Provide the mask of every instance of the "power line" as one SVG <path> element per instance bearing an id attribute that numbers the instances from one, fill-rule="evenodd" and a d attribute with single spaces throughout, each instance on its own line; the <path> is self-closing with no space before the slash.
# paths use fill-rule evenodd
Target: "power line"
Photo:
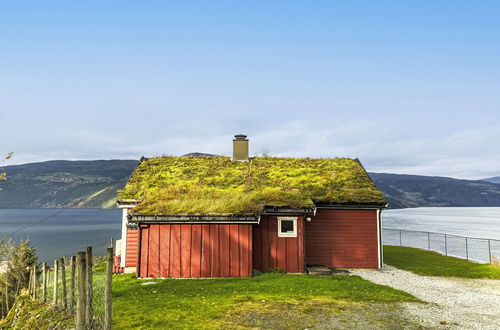
<path id="1" fill-rule="evenodd" d="M 15 230 L 7 234 L 7 235 L 11 235 L 19 232 L 35 225 L 37 225 L 45 221 L 71 208 L 64 208 L 50 215 L 46 216 L 35 222 L 30 223 Z"/>

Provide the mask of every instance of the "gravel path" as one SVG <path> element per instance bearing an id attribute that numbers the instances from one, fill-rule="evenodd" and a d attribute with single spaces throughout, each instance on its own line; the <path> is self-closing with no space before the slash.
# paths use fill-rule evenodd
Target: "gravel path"
<path id="1" fill-rule="evenodd" d="M 378 284 L 386 285 L 409 293 L 430 304 L 414 303 L 405 303 L 401 304 L 407 314 L 425 327 L 455 329 L 500 329 L 500 280 L 467 279 L 421 276 L 386 265 L 383 270 L 352 270 L 351 273 Z"/>

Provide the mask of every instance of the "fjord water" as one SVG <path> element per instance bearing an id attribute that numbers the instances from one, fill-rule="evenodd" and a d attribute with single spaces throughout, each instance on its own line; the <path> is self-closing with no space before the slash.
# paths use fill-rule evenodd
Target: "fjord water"
<path id="1" fill-rule="evenodd" d="M 41 262 L 52 262 L 56 258 L 73 255 L 77 252 L 83 250 L 89 245 L 93 245 L 93 254 L 103 256 L 111 238 L 118 239 L 121 235 L 121 210 L 114 209 L 0 209 L 0 238 L 8 236 L 17 241 L 21 239 L 29 239 L 36 250 Z"/>
<path id="2" fill-rule="evenodd" d="M 478 207 L 471 208 L 461 207 L 423 208 L 388 210 L 383 212 L 383 243 L 387 245 L 400 245 L 432 250 L 447 255 L 483 263 L 490 263 L 500 258 L 500 208 Z"/>
<path id="3" fill-rule="evenodd" d="M 121 210 L 111 209 L 0 209 L 0 237 L 9 236 L 16 240 L 29 238 L 32 244 L 36 248 L 41 261 L 51 262 L 56 258 L 66 255 L 72 255 L 90 245 L 94 246 L 94 255 L 103 255 L 111 237 L 118 239 L 121 235 Z M 434 207 L 432 208 L 423 208 L 388 210 L 384 210 L 382 214 L 384 228 L 390 228 L 427 231 L 465 236 L 483 238 L 500 239 L 500 208 L 444 208 Z"/>
<path id="4" fill-rule="evenodd" d="M 462 236 L 500 240 L 500 207 L 423 207 L 421 208 L 416 208 L 385 210 L 382 212 L 383 228 L 391 228 L 409 230 L 435 232 Z"/>

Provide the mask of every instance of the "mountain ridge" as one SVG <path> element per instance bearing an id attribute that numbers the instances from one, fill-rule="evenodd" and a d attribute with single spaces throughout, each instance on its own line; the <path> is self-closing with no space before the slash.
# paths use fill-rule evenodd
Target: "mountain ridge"
<path id="1" fill-rule="evenodd" d="M 428 176 L 401 174 L 379 173 L 370 172 L 368 173 L 379 189 L 383 191 L 390 208 L 427 207 L 447 207 L 459 206 L 484 207 L 488 206 L 495 207 L 500 207 L 500 184 L 488 182 L 480 180 L 468 180 L 437 176 Z"/>
<path id="2" fill-rule="evenodd" d="M 78 161 L 58 160 L 7 166 L 3 167 L 7 174 L 8 180 L 0 183 L 0 208 L 64 208 L 68 207 L 87 208 L 115 208 L 116 191 L 123 188 L 139 160 L 113 160 L 94 160 Z M 399 208 L 433 206 L 491 206 L 500 207 L 500 184 L 483 180 L 465 180 L 446 177 L 383 173 L 369 172 L 370 177 L 384 194 L 389 204 L 389 208 Z M 184 156 L 212 156 L 211 154 L 197 153 L 191 153 Z"/>
<path id="3" fill-rule="evenodd" d="M 4 167 L 8 179 L 0 184 L 0 208 L 64 208 L 68 207 L 89 208 L 113 208 L 116 198 L 116 190 L 123 188 L 127 181 L 133 169 L 139 162 L 135 160 L 113 160 L 77 161 L 56 160 L 50 161 L 8 166 Z"/>
<path id="4" fill-rule="evenodd" d="M 482 181 L 486 181 L 492 183 L 500 183 L 500 176 L 495 176 L 497 177 L 494 177 L 482 179 Z"/>

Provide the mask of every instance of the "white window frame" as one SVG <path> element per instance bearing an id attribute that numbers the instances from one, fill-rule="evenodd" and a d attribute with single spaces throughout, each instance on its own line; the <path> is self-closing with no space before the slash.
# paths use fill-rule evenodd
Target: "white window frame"
<path id="1" fill-rule="evenodd" d="M 278 237 L 297 237 L 297 222 L 298 218 L 296 217 L 278 217 Z M 281 231 L 281 222 L 282 220 L 291 221 L 293 221 L 293 226 L 294 230 L 293 232 L 283 233 Z"/>

